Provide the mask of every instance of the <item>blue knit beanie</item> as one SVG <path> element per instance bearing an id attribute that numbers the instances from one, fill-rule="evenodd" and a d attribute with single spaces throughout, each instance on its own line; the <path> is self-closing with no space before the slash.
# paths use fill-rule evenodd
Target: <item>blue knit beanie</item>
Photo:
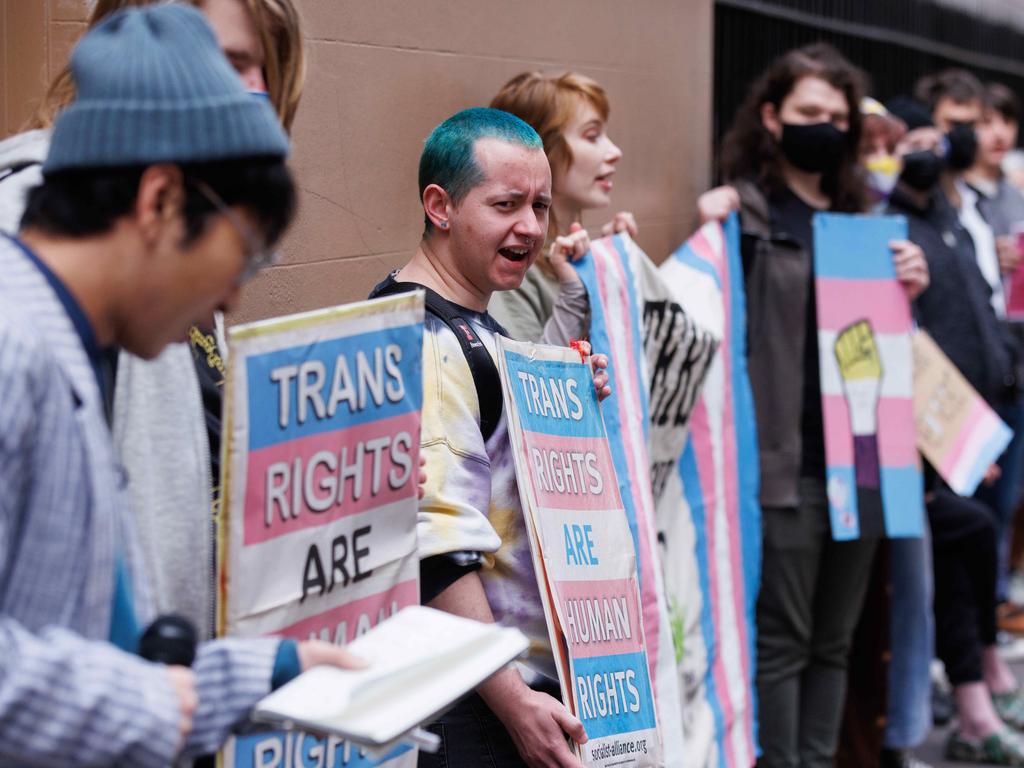
<path id="1" fill-rule="evenodd" d="M 122 10 L 105 19 L 82 38 L 72 53 L 70 65 L 77 92 L 75 100 L 57 117 L 43 174 L 50 174 L 67 169 L 213 161 L 246 156 L 285 157 L 289 141 L 268 102 L 250 96 L 218 47 L 214 34 L 199 10 L 178 3 Z"/>

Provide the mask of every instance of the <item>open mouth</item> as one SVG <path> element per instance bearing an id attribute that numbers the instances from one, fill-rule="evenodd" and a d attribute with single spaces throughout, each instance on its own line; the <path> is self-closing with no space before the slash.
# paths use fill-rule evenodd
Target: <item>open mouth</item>
<path id="1" fill-rule="evenodd" d="M 530 248 L 525 246 L 520 247 L 507 247 L 499 249 L 499 253 L 505 258 L 514 262 L 520 262 L 525 260 L 528 256 L 530 252 Z"/>
<path id="2" fill-rule="evenodd" d="M 609 172 L 611 173 L 596 177 L 597 184 L 606 192 L 611 190 L 613 186 L 612 177 L 614 172 Z"/>

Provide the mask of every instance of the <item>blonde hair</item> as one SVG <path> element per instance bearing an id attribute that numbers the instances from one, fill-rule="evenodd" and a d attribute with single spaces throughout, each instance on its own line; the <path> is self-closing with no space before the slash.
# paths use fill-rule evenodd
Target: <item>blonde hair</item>
<path id="1" fill-rule="evenodd" d="M 532 126 L 541 137 L 546 155 L 552 168 L 568 169 L 574 160 L 564 133 L 576 115 L 581 103 L 588 103 L 597 111 L 603 121 L 608 121 L 610 106 L 605 90 L 595 81 L 579 73 L 545 74 L 534 71 L 519 74 L 504 84 L 489 106 L 512 113 Z M 549 218 L 548 240 L 553 239 L 558 233 L 559 224 L 552 211 Z"/>
<path id="2" fill-rule="evenodd" d="M 265 57 L 265 76 L 270 100 L 276 110 L 285 130 L 290 132 L 300 102 L 306 75 L 306 65 L 301 18 L 293 0 L 246 0 L 261 39 Z M 193 4 L 201 5 L 201 0 L 190 0 Z"/>
<path id="3" fill-rule="evenodd" d="M 297 110 L 305 80 L 306 68 L 300 16 L 292 0 L 243 0 L 251 14 L 264 51 L 265 59 L 265 75 L 270 99 L 286 131 L 290 131 Z M 58 113 L 75 98 L 75 85 L 69 66 L 65 65 L 53 80 L 29 123 L 28 128 L 46 128 L 52 125 Z M 109 15 L 124 8 L 149 5 L 157 0 L 97 0 L 89 17 L 87 26 L 89 30 Z M 192 5 L 202 9 L 203 0 L 187 0 Z"/>

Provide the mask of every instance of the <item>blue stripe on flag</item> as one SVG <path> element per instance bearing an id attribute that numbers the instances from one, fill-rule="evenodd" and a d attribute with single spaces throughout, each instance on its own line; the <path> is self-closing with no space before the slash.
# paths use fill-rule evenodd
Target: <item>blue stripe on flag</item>
<path id="1" fill-rule="evenodd" d="M 756 667 L 756 602 L 761 578 L 762 536 L 759 490 L 760 485 L 756 422 L 753 397 L 747 367 L 745 287 L 740 247 L 740 228 L 737 214 L 731 213 L 724 225 L 727 265 L 729 272 L 732 337 L 730 341 L 734 427 L 736 439 L 738 478 L 739 520 L 743 560 L 745 615 L 748 634 L 748 656 L 750 663 L 749 689 L 751 698 L 753 730 L 752 737 L 755 754 L 759 754 L 759 747 L 756 688 L 754 682 Z"/>
<path id="2" fill-rule="evenodd" d="M 642 569 L 640 565 L 640 553 L 637 514 L 630 482 L 629 465 L 622 437 L 622 428 L 617 407 L 602 407 L 602 411 L 612 458 L 637 560 L 637 570 L 638 587 L 643 595 Z M 612 349 L 608 332 L 608 323 L 603 304 L 599 299 L 601 295 L 592 252 L 574 264 L 591 300 L 590 342 L 594 351 L 600 352 Z M 613 392 L 618 391 L 618 363 L 609 353 L 607 371 Z M 627 262 L 623 266 L 628 280 L 630 273 Z"/>
<path id="3" fill-rule="evenodd" d="M 719 747 L 720 763 L 724 767 L 724 751 L 722 741 L 725 719 L 712 671 L 717 651 L 713 611 L 711 603 L 710 569 L 706 529 L 708 511 L 705 507 L 696 455 L 692 442 L 689 439 L 677 465 L 687 503 L 689 507 L 695 530 L 695 548 L 702 599 L 700 625 L 706 653 L 707 671 L 705 675 L 706 699 L 711 709 L 715 724 L 715 740 Z"/>
<path id="4" fill-rule="evenodd" d="M 853 279 L 891 279 L 896 276 L 892 252 L 888 246 L 889 241 L 907 238 L 907 227 L 905 218 L 898 216 L 867 216 L 843 214 L 818 213 L 813 216 L 815 273 L 818 278 Z"/>
<path id="5" fill-rule="evenodd" d="M 919 466 L 881 467 L 881 478 L 883 505 L 887 535 L 892 538 L 921 538 L 924 534 L 924 502 L 923 479 Z"/>
<path id="6" fill-rule="evenodd" d="M 996 433 L 986 443 L 980 451 L 968 476 L 968 485 L 965 490 L 967 494 L 973 494 L 982 480 L 988 468 L 1000 458 L 1012 439 L 1014 433 L 1000 420 Z"/>
<path id="7" fill-rule="evenodd" d="M 722 288 L 720 277 L 714 266 L 710 264 L 695 253 L 689 245 L 689 240 L 672 254 L 672 258 L 693 269 L 709 276 L 714 280 L 716 286 L 720 291 Z M 731 214 L 732 218 L 736 214 Z"/>
<path id="8" fill-rule="evenodd" d="M 828 496 L 832 538 L 837 541 L 855 540 L 860 536 L 856 489 L 855 472 L 853 465 L 842 466 L 829 464 L 826 468 L 826 488 Z"/>
<path id="9" fill-rule="evenodd" d="M 642 423 L 645 442 L 649 437 L 649 394 L 640 374 L 645 364 L 644 357 L 644 345 L 642 327 L 642 322 L 644 315 L 636 289 L 635 276 L 630 267 L 629 255 L 623 235 L 617 235 L 613 240 L 616 249 L 619 254 L 626 280 L 630 314 L 632 318 L 636 318 L 640 321 L 630 324 L 634 354 L 633 364 L 639 386 L 638 392 L 643 419 Z"/>

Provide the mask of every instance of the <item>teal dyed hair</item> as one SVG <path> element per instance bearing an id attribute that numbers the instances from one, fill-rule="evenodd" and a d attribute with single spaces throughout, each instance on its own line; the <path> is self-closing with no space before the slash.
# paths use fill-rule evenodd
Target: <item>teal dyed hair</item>
<path id="1" fill-rule="evenodd" d="M 458 112 L 434 128 L 425 143 L 419 166 L 419 189 L 421 201 L 426 186 L 434 184 L 445 190 L 454 204 L 458 204 L 472 189 L 485 179 L 476 161 L 474 148 L 477 141 L 486 138 L 493 138 L 543 151 L 542 139 L 531 126 L 519 118 L 507 112 L 491 108 L 470 108 Z M 426 234 L 434 227 L 425 215 Z"/>

